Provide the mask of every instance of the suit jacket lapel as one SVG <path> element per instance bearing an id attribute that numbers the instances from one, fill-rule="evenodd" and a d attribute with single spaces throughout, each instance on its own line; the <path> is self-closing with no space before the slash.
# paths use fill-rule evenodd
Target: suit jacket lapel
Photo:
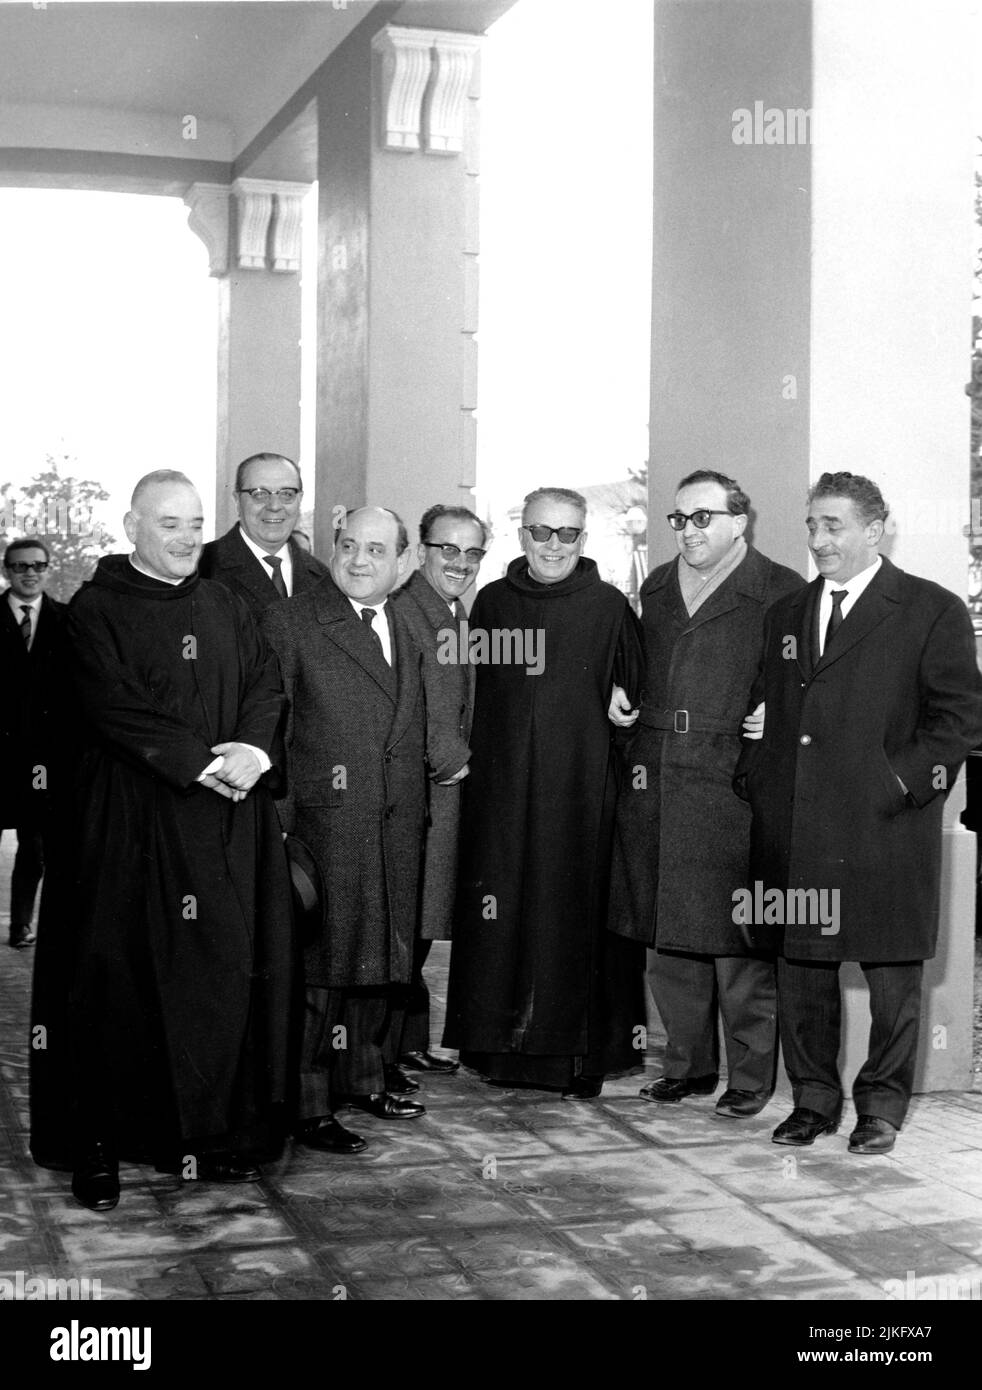
<path id="1" fill-rule="evenodd" d="M 868 635 L 895 611 L 899 600 L 894 591 L 898 572 L 888 561 L 884 560 L 880 570 L 846 616 L 816 667 L 816 672 L 824 670 L 833 664 Z"/>
<path id="2" fill-rule="evenodd" d="M 403 621 L 394 607 L 389 603 L 386 610 L 390 616 L 390 632 L 393 636 L 393 650 L 395 658 L 398 695 L 395 714 L 386 744 L 391 747 L 401 739 L 412 718 L 415 709 L 420 680 L 419 669 L 420 656 Z"/>
<path id="3" fill-rule="evenodd" d="M 338 646 L 369 675 L 395 704 L 397 696 L 396 672 L 389 665 L 357 616 L 348 599 L 330 578 L 326 578 L 318 595 L 316 607 L 317 618 L 322 625 L 326 636 Z"/>
<path id="4" fill-rule="evenodd" d="M 235 570 L 239 582 L 249 589 L 263 605 L 273 602 L 279 597 L 272 583 L 272 572 L 249 550 L 237 526 L 222 539 L 228 542 L 227 547 L 223 546 L 222 562 L 224 567 Z"/>

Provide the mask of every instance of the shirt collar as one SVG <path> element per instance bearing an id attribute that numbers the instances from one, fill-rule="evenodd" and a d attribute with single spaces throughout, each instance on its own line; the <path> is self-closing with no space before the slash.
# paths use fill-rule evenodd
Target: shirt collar
<path id="1" fill-rule="evenodd" d="M 246 533 L 239 522 L 239 530 L 241 538 L 256 557 L 263 563 L 269 557 L 278 556 L 282 558 L 289 553 L 289 537 L 274 553 L 266 550 L 256 544 Z"/>
<path id="2" fill-rule="evenodd" d="M 39 594 L 32 600 L 20 598 L 14 594 L 12 588 L 7 593 L 8 602 L 12 610 L 19 620 L 22 615 L 21 612 L 22 608 L 26 606 L 31 608 L 35 614 L 38 612 L 42 601 L 43 594 Z"/>
<path id="3" fill-rule="evenodd" d="M 878 555 L 876 559 L 872 565 L 854 575 L 849 581 L 841 582 L 824 577 L 824 596 L 842 589 L 847 590 L 851 600 L 855 600 L 863 593 L 877 573 L 882 564 L 882 557 Z"/>

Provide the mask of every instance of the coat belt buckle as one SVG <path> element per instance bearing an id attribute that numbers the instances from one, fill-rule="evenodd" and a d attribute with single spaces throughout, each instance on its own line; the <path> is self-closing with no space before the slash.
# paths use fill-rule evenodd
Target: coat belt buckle
<path id="1" fill-rule="evenodd" d="M 689 729 L 689 715 L 688 710 L 682 709 L 674 711 L 674 732 L 678 734 L 688 733 Z"/>

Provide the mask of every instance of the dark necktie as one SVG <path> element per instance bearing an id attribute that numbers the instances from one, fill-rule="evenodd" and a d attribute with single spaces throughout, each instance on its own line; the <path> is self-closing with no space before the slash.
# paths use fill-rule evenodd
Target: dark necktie
<path id="1" fill-rule="evenodd" d="M 30 649 L 32 632 L 31 613 L 31 609 L 29 605 L 20 605 L 23 616 L 19 626 L 27 648 Z"/>
<path id="2" fill-rule="evenodd" d="M 282 558 L 278 556 L 264 555 L 263 560 L 272 570 L 271 578 L 273 586 L 279 596 L 284 599 L 288 597 L 286 586 L 281 570 Z"/>
<path id="3" fill-rule="evenodd" d="M 467 611 L 462 603 L 459 599 L 454 601 L 453 612 L 458 624 L 467 619 Z"/>
<path id="4" fill-rule="evenodd" d="M 379 635 L 372 624 L 376 614 L 376 610 L 371 608 L 362 608 L 360 615 L 376 645 L 380 655 L 385 659 L 383 646 Z"/>
<path id="5" fill-rule="evenodd" d="M 828 651 L 829 643 L 843 621 L 843 615 L 841 609 L 842 603 L 848 595 L 848 590 L 843 589 L 836 591 L 832 591 L 833 608 L 830 614 L 826 630 L 823 653 Z"/>

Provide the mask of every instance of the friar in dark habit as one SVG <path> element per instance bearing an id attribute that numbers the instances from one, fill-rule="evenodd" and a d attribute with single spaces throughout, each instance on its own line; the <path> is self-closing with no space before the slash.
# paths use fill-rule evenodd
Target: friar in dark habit
<path id="1" fill-rule="evenodd" d="M 149 1161 L 184 1178 L 238 1183 L 260 1178 L 252 1156 L 269 1138 L 274 1108 L 287 1099 L 287 1035 L 292 984 L 292 931 L 289 878 L 276 812 L 264 780 L 275 752 L 284 700 L 277 664 L 241 598 L 195 573 L 202 541 L 202 505 L 184 474 L 160 469 L 138 482 L 124 525 L 134 553 L 102 557 L 92 579 L 74 597 L 67 616 L 79 740 L 68 857 L 40 910 L 49 936 L 38 955 L 32 1026 L 32 1154 L 42 1166 L 72 1169 L 75 1198 L 95 1211 L 114 1207 L 119 1197 L 118 1160 Z"/>
<path id="2" fill-rule="evenodd" d="M 586 501 L 578 492 L 544 487 L 526 497 L 519 535 L 524 554 L 509 565 L 506 575 L 480 591 L 471 614 L 471 630 L 518 632 L 509 653 L 517 659 L 478 665 L 469 777 L 464 782 L 459 876 L 444 1044 L 461 1049 L 461 1060 L 495 1082 L 558 1090 L 571 1100 L 600 1095 L 605 1075 L 638 1065 L 643 1055 L 643 956 L 637 945 L 605 930 L 617 774 L 613 732 L 607 716 L 613 687 L 622 683 L 634 703 L 640 702 L 644 652 L 637 620 L 621 591 L 601 580 L 595 562 L 584 557 Z"/>

